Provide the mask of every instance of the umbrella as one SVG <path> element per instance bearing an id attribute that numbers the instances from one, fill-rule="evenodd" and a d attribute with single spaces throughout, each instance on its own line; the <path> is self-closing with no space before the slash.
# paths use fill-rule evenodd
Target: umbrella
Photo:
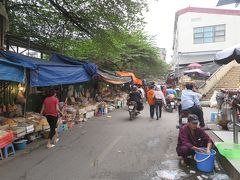
<path id="1" fill-rule="evenodd" d="M 210 75 L 210 73 L 209 72 L 205 72 L 199 69 L 194 69 L 190 70 L 184 71 L 184 75 L 192 76 L 199 77 L 209 77 Z"/>
<path id="2" fill-rule="evenodd" d="M 227 49 L 217 52 L 215 55 L 214 61 L 218 64 L 227 64 L 232 61 L 235 60 L 239 63 L 240 63 L 240 44 L 238 44 L 236 45 L 231 47 Z"/>
<path id="3" fill-rule="evenodd" d="M 240 0 L 219 0 L 217 4 L 217 6 L 220 6 L 230 4 L 236 3 L 236 8 L 240 2 Z"/>
<path id="4" fill-rule="evenodd" d="M 198 68 L 202 67 L 202 65 L 197 63 L 191 63 L 193 64 L 189 64 L 188 67 L 191 68 Z"/>

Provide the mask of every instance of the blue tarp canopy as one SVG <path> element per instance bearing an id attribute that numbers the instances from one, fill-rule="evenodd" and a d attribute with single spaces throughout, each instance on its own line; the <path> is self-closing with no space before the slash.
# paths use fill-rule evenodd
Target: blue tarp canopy
<path id="1" fill-rule="evenodd" d="M 68 84 L 79 83 L 88 81 L 92 78 L 91 77 L 86 71 L 83 67 L 82 65 L 70 65 L 53 62 L 30 57 L 15 53 L 4 51 L 0 51 L 0 56 L 1 56 L 7 59 L 7 61 L 18 64 L 22 67 L 30 69 L 30 86 L 34 87 L 41 86 L 51 86 L 63 84 Z"/>
<path id="2" fill-rule="evenodd" d="M 21 82 L 20 83 L 24 81 L 24 68 L 20 65 L 17 63 L 9 62 L 7 59 L 0 57 L 0 80 L 10 81 L 19 82 Z"/>
<path id="3" fill-rule="evenodd" d="M 105 81 L 109 83 L 116 84 L 121 84 L 128 83 L 132 81 L 132 78 L 130 77 L 122 77 L 117 75 L 116 73 L 101 69 L 100 69 L 93 63 L 86 62 L 89 60 L 84 61 L 76 59 L 66 56 L 54 53 L 54 54 L 51 55 L 50 61 L 59 63 L 75 65 L 82 65 L 88 73 L 88 74 L 92 76 L 97 74 L 99 76 Z"/>
<path id="4" fill-rule="evenodd" d="M 54 53 L 51 56 L 50 61 L 52 62 L 64 64 L 75 65 L 79 65 L 83 66 L 83 67 L 90 76 L 96 75 L 97 73 L 97 68 L 98 68 L 96 64 L 87 62 L 88 61 L 81 61 L 77 59 L 76 59 L 66 56 Z"/>

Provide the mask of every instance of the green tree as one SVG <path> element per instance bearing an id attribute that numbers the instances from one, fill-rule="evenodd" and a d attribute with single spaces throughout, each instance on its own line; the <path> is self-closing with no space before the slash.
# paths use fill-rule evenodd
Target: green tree
<path id="1" fill-rule="evenodd" d="M 141 29 L 144 22 L 143 23 L 142 11 L 146 9 L 147 5 L 144 0 L 117 0 L 119 1 L 111 0 L 7 0 L 7 9 L 11 23 L 10 28 L 10 33 L 27 39 L 29 37 L 33 41 L 44 46 L 46 45 L 60 50 L 62 46 L 62 39 L 68 39 L 83 40 L 92 38 L 100 35 L 102 38 L 107 37 L 106 30 L 119 31 L 126 30 L 128 31 L 136 29 Z"/>
<path id="2" fill-rule="evenodd" d="M 52 48 L 64 54 L 83 59 L 87 58 L 92 60 L 100 66 L 112 70 L 121 70 L 132 71 L 141 77 L 154 76 L 160 76 L 165 73 L 167 65 L 159 58 L 159 50 L 154 45 L 152 38 L 142 33 L 144 25 L 144 21 L 142 13 L 147 10 L 147 4 L 145 0 L 56 0 L 7 0 L 7 9 L 10 21 L 10 33 L 26 39 L 30 38 L 30 40 L 44 47 Z"/>
<path id="3" fill-rule="evenodd" d="M 135 32 L 130 34 L 127 32 L 118 32 L 117 34 L 114 32 L 108 32 L 108 36 L 109 40 L 101 39 L 94 39 L 82 41 L 78 41 L 72 40 L 66 42 L 66 48 L 67 48 L 65 52 L 69 55 L 80 59 L 84 59 L 88 58 L 92 60 L 101 67 L 108 68 L 109 70 L 132 71 L 141 77 L 146 77 L 151 76 L 155 77 L 164 76 L 167 72 L 168 67 L 166 63 L 161 60 L 159 54 L 159 48 L 154 47 L 152 38 L 145 35 L 140 31 Z M 108 44 L 110 40 L 113 43 Z"/>

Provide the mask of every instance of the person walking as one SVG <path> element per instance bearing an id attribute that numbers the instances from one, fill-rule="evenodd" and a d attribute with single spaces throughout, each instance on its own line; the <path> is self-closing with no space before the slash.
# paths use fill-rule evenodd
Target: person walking
<path id="1" fill-rule="evenodd" d="M 157 116 L 156 120 L 160 120 L 158 119 L 161 118 L 162 111 L 162 107 L 163 103 L 165 106 L 166 104 L 165 98 L 163 93 L 159 87 L 156 87 L 155 90 L 154 94 L 155 102 L 156 116 Z"/>
<path id="2" fill-rule="evenodd" d="M 153 120 L 154 116 L 155 103 L 154 94 L 154 86 L 153 85 L 149 87 L 151 88 L 147 91 L 147 100 L 150 107 L 150 116 Z"/>
<path id="3" fill-rule="evenodd" d="M 46 116 L 48 122 L 50 127 L 50 130 L 48 139 L 47 148 L 51 148 L 55 146 L 52 142 L 54 136 L 54 143 L 57 143 L 59 140 L 57 130 L 58 114 L 59 112 L 62 116 L 62 113 L 59 108 L 59 101 L 57 97 L 56 96 L 56 91 L 53 89 L 51 89 L 47 94 L 47 96 L 44 101 L 42 107 L 40 114 Z"/>

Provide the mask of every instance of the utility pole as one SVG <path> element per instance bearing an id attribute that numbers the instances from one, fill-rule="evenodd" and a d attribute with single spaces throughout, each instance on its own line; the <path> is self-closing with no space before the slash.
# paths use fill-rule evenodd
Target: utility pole
<path id="1" fill-rule="evenodd" d="M 61 50 L 61 54 L 64 54 L 64 48 L 66 47 L 64 47 L 65 33 L 65 27 L 63 23 L 62 28 L 62 43 Z"/>
<path id="2" fill-rule="evenodd" d="M 0 14 L 0 48 L 3 48 L 4 42 L 5 33 L 8 29 L 8 17 L 7 15 L 5 5 L 6 7 L 6 1 L 4 0 L 0 0 L 0 9 L 2 10 Z"/>
<path id="3" fill-rule="evenodd" d="M 181 52 L 177 52 L 177 74 L 178 78 L 176 79 L 178 79 L 178 83 L 179 83 L 180 77 L 179 78 L 180 75 L 179 66 L 180 62 L 179 64 L 180 61 L 180 58 Z"/>

